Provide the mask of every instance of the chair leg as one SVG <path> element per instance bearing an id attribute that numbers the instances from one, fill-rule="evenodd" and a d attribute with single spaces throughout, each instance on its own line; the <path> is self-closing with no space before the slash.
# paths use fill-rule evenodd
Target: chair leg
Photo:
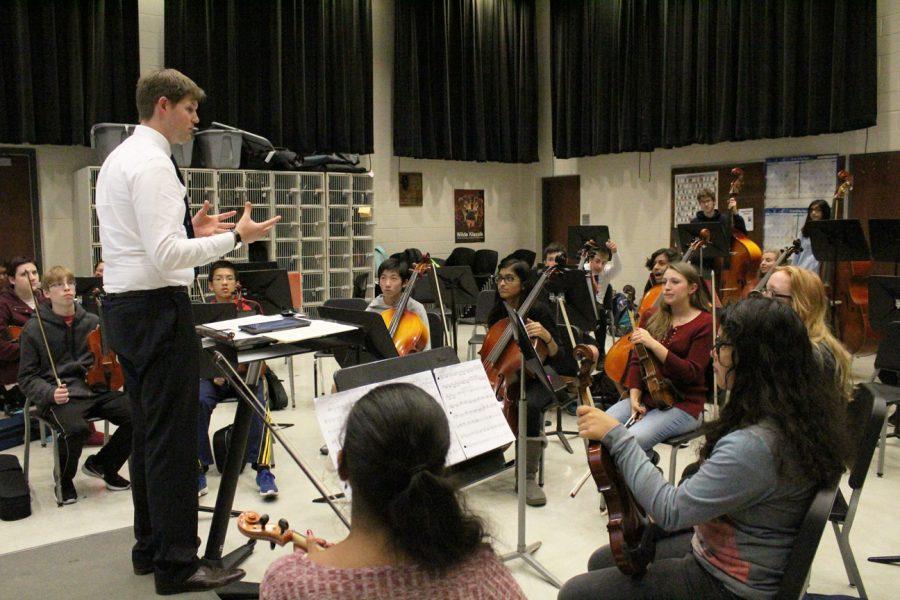
<path id="1" fill-rule="evenodd" d="M 103 445 L 107 445 L 105 444 L 108 443 L 110 437 L 109 430 L 109 420 L 104 420 L 104 436 Z"/>
<path id="2" fill-rule="evenodd" d="M 47 435 L 45 424 L 43 421 L 39 421 L 40 446 L 45 448 L 47 445 L 46 439 Z"/>
<path id="3" fill-rule="evenodd" d="M 849 532 L 841 528 L 838 523 L 832 522 L 842 558 L 849 581 L 850 585 L 856 588 L 858 594 L 861 600 L 865 600 L 867 597 L 857 565 L 849 541 Z"/>
<path id="4" fill-rule="evenodd" d="M 296 408 L 295 395 L 294 370 L 294 364 L 293 355 L 286 358 L 288 370 L 289 385 L 291 400 L 291 405 L 292 409 Z"/>
<path id="5" fill-rule="evenodd" d="M 23 419 L 25 428 L 24 431 L 24 453 L 23 457 L 24 467 L 24 476 L 27 487 L 29 481 L 29 469 L 30 453 L 31 431 L 30 418 L 28 413 L 30 408 L 26 406 L 23 412 Z"/>
<path id="6" fill-rule="evenodd" d="M 886 413 L 880 434 L 879 445 L 878 463 L 877 466 L 876 473 L 879 478 L 883 476 L 887 433 L 888 423 L 888 417 Z"/>
<path id="7" fill-rule="evenodd" d="M 680 446 L 672 446 L 671 449 L 669 464 L 669 473 L 668 480 L 671 485 L 675 485 L 675 473 L 677 465 L 677 454 Z"/>
<path id="8" fill-rule="evenodd" d="M 50 427 L 52 441 L 51 450 L 53 452 L 54 464 L 53 476 L 54 480 L 54 491 L 58 507 L 63 507 L 61 481 L 61 467 L 59 459 L 58 446 L 59 442 L 57 433 L 55 429 Z"/>
<path id="9" fill-rule="evenodd" d="M 318 396 L 318 377 L 319 359 L 314 357 L 314 369 L 313 373 L 314 381 L 314 398 Z"/>

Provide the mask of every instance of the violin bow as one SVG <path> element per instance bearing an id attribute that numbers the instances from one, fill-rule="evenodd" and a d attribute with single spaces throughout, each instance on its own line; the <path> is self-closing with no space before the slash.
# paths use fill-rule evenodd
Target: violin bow
<path id="1" fill-rule="evenodd" d="M 434 283 L 439 306 L 442 325 L 444 330 L 445 340 L 450 341 L 450 334 L 447 322 L 440 286 L 440 284 L 437 273 L 437 269 L 439 266 L 434 259 L 429 258 L 430 264 L 434 279 Z"/>
<path id="2" fill-rule="evenodd" d="M 51 368 L 51 371 L 56 381 L 57 387 L 62 387 L 62 383 L 57 371 L 56 367 L 48 341 L 43 322 L 39 309 L 40 306 L 33 288 L 29 284 L 29 289 L 31 293 L 31 298 L 35 305 L 34 314 L 37 320 L 43 343 L 47 352 Z"/>

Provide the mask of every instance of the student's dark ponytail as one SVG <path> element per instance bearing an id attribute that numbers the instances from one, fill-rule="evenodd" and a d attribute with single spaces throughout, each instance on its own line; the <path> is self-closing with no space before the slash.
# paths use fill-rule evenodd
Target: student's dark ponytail
<path id="1" fill-rule="evenodd" d="M 450 441 L 449 427 L 443 410 L 424 390 L 409 384 L 390 384 L 373 389 L 357 402 L 347 419 L 341 474 L 349 479 L 354 499 L 354 511 L 360 510 L 387 530 L 391 543 L 407 557 L 429 571 L 439 573 L 450 569 L 483 547 L 487 547 L 485 530 L 481 521 L 462 506 L 455 487 L 443 474 L 445 460 Z"/>

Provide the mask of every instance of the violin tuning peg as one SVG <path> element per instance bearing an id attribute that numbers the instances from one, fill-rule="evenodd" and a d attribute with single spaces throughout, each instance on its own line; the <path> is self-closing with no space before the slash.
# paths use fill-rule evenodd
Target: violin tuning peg
<path id="1" fill-rule="evenodd" d="M 270 542 L 270 549 L 273 550 L 275 549 L 275 542 Z"/>
<path id="2" fill-rule="evenodd" d="M 287 520 L 283 518 L 279 520 L 278 525 L 282 532 L 286 532 L 289 528 L 289 524 Z"/>
<path id="3" fill-rule="evenodd" d="M 268 514 L 264 514 L 259 517 L 259 523 L 262 528 L 266 528 L 265 527 L 269 520 L 269 516 Z"/>

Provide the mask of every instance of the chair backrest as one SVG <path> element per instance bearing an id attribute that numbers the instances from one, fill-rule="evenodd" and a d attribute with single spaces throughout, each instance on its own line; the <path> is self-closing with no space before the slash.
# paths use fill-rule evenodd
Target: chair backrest
<path id="1" fill-rule="evenodd" d="M 517 259 L 525 262 L 528 264 L 529 268 L 533 268 L 536 258 L 536 252 L 526 249 L 518 249 L 505 258 L 513 257 Z"/>
<path id="2" fill-rule="evenodd" d="M 477 298 L 474 317 L 477 324 L 486 325 L 489 316 L 495 302 L 496 291 L 492 290 L 481 290 Z"/>
<path id="3" fill-rule="evenodd" d="M 429 331 L 432 349 L 444 346 L 445 345 L 443 324 L 442 323 L 440 315 L 434 312 L 428 311 Z"/>
<path id="4" fill-rule="evenodd" d="M 858 489 L 863 486 L 876 448 L 879 442 L 881 431 L 887 411 L 885 400 L 879 393 L 877 385 L 862 384 L 855 389 L 853 401 L 848 405 L 848 425 L 855 436 L 854 453 L 854 461 L 851 467 L 848 483 L 852 489 Z"/>
<path id="5" fill-rule="evenodd" d="M 826 524 L 836 497 L 838 486 L 838 480 L 816 493 L 810 505 L 787 560 L 787 566 L 776 596 L 776 600 L 798 600 L 804 592 L 807 578 Z"/>
<path id="6" fill-rule="evenodd" d="M 365 298 L 329 298 L 324 302 L 324 306 L 364 311 L 368 307 L 369 303 Z"/>
<path id="7" fill-rule="evenodd" d="M 885 327 L 882 340 L 880 341 L 874 364 L 876 370 L 886 370 L 900 372 L 900 321 L 890 323 Z"/>
<path id="8" fill-rule="evenodd" d="M 458 247 L 454 249 L 446 260 L 446 266 L 472 266 L 475 258 L 475 249 L 464 247 Z"/>
<path id="9" fill-rule="evenodd" d="M 472 267 L 473 271 L 476 276 L 481 276 L 492 275 L 496 271 L 499 255 L 496 250 L 484 249 L 480 249 L 475 252 Z"/>
<path id="10" fill-rule="evenodd" d="M 355 276 L 353 280 L 353 298 L 365 298 L 368 286 L 369 272 L 364 272 Z"/>

